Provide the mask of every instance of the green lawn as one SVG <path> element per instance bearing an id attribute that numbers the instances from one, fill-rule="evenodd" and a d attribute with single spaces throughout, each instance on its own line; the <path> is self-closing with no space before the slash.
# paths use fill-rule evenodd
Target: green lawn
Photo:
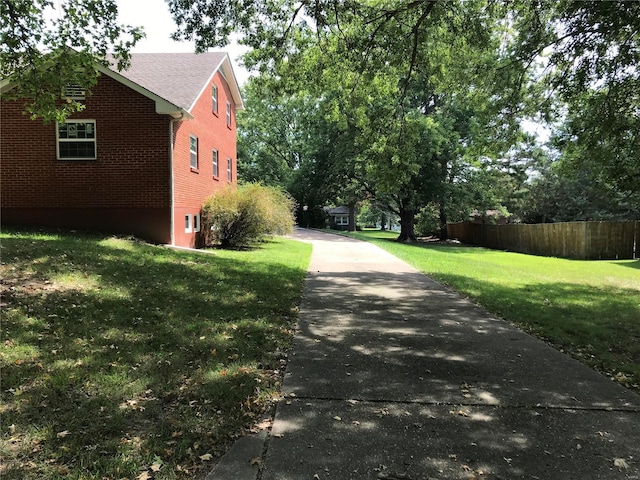
<path id="1" fill-rule="evenodd" d="M 403 244 L 392 241 L 398 235 L 390 232 L 364 231 L 350 235 L 376 244 L 420 270 L 477 302 L 499 316 L 542 338 L 591 366 L 607 374 L 621 383 L 640 392 L 640 260 L 604 261 L 585 261 L 543 257 L 464 246 L 421 243 L 417 244 Z"/>
<path id="2" fill-rule="evenodd" d="M 268 408 L 279 387 L 285 351 L 288 346 L 311 250 L 310 245 L 282 239 L 272 240 L 249 251 L 215 251 L 211 254 L 170 250 L 129 239 L 73 234 L 32 233 L 6 230 L 1 235 L 2 336 L 0 346 L 2 375 L 1 396 L 0 478 L 5 479 L 168 479 L 201 477 L 233 439 L 255 424 L 257 416 Z"/>

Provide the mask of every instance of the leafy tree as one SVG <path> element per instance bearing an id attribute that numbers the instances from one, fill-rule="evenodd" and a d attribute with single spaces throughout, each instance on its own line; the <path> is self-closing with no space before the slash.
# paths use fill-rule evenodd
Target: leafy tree
<path id="1" fill-rule="evenodd" d="M 243 95 L 248 109 L 238 113 L 238 175 L 241 180 L 247 182 L 262 182 L 268 185 L 276 185 L 288 189 L 294 180 L 294 173 L 300 166 L 309 147 L 308 130 L 305 126 L 312 108 L 307 104 L 309 99 L 301 95 L 280 95 L 262 86 L 264 79 L 253 78 L 244 86 Z"/>
<path id="2" fill-rule="evenodd" d="M 383 203 L 375 199 L 370 200 L 366 200 L 360 208 L 360 211 L 358 215 L 358 223 L 367 227 L 375 227 L 379 224 L 381 230 L 391 229 L 394 224 L 397 224 L 397 218 L 391 211 L 387 209 Z"/>
<path id="3" fill-rule="evenodd" d="M 640 194 L 632 194 L 620 191 L 608 184 L 594 181 L 590 172 L 584 171 L 569 176 L 565 175 L 556 162 L 542 171 L 540 175 L 531 181 L 529 200 L 521 215 L 525 222 L 534 223 L 577 221 L 599 221 L 640 220 Z"/>
<path id="4" fill-rule="evenodd" d="M 536 107 L 551 119 L 556 118 L 563 126 L 556 143 L 564 151 L 563 162 L 568 171 L 579 176 L 590 170 L 592 180 L 607 182 L 621 191 L 636 192 L 640 189 L 640 167 L 637 161 L 640 144 L 640 132 L 638 114 L 640 107 L 640 71 L 637 67 L 640 63 L 640 2 L 624 0 L 600 1 L 580 1 L 521 0 L 508 3 L 511 13 L 512 41 L 506 49 L 507 57 L 525 68 L 537 68 L 543 95 Z M 519 87 L 525 82 L 512 82 Z"/>
<path id="5" fill-rule="evenodd" d="M 487 94 L 480 93 L 483 77 L 468 68 L 472 65 L 490 64 L 492 46 L 498 43 L 487 27 L 492 21 L 487 15 L 464 17 L 463 6 L 479 13 L 484 2 L 447 2 L 427 4 L 418 2 L 410 5 L 392 4 L 398 9 L 375 9 L 335 10 L 333 18 L 314 31 L 303 24 L 290 28 L 287 56 L 277 58 L 271 69 L 270 91 L 283 91 L 286 95 L 311 97 L 316 113 L 307 112 L 313 123 L 304 138 L 312 147 L 298 171 L 307 174 L 306 179 L 296 175 L 292 187 L 300 190 L 300 195 L 294 194 L 300 203 L 309 204 L 302 196 L 313 195 L 325 199 L 341 197 L 349 204 L 362 197 L 381 199 L 385 210 L 396 212 L 401 222 L 400 240 L 414 240 L 414 216 L 422 206 L 436 199 L 441 207 L 441 224 L 446 224 L 446 184 L 452 182 L 463 151 L 480 138 L 494 149 L 500 144 L 499 135 L 479 135 L 479 124 L 491 117 Z M 406 38 L 412 41 L 411 57 L 406 56 Z M 475 89 L 469 90 L 469 79 L 476 81 Z"/>
<path id="6" fill-rule="evenodd" d="M 62 91 L 69 85 L 78 85 L 88 90 L 96 84 L 99 73 L 95 66 L 97 62 L 107 66 L 106 54 L 113 53 L 119 69 L 124 68 L 128 63 L 129 51 L 143 35 L 141 28 L 118 24 L 116 0 L 80 0 L 55 2 L 51 0 L 4 0 L 0 4 L 0 76 L 2 97 L 10 99 L 26 99 L 25 110 L 32 118 L 42 117 L 45 121 L 61 120 L 70 114 L 82 109 L 82 104 L 72 101 L 65 103 L 60 101 Z"/>

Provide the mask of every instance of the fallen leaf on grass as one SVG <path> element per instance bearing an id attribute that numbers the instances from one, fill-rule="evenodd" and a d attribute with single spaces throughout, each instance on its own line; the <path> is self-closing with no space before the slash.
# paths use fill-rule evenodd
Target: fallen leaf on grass
<path id="1" fill-rule="evenodd" d="M 158 472 L 161 470 L 163 463 L 162 461 L 157 461 L 153 463 L 150 468 L 152 472 Z"/>
<path id="2" fill-rule="evenodd" d="M 463 410 L 460 410 L 456 411 L 449 411 L 450 414 L 457 415 L 465 417 L 469 417 L 469 413 Z"/>
<path id="3" fill-rule="evenodd" d="M 64 438 L 70 434 L 71 433 L 67 430 L 63 431 L 62 431 L 56 434 L 57 438 Z"/>
<path id="4" fill-rule="evenodd" d="M 151 474 L 147 471 L 143 471 L 137 478 L 136 476 L 136 480 L 149 480 L 152 478 Z"/>
<path id="5" fill-rule="evenodd" d="M 615 467 L 620 468 L 618 469 L 623 469 L 625 470 L 629 468 L 629 466 L 627 462 L 624 459 L 620 458 L 615 458 L 613 462 Z"/>
<path id="6" fill-rule="evenodd" d="M 209 461 L 213 459 L 213 456 L 210 454 L 203 454 L 205 455 L 201 455 L 199 458 L 204 461 Z"/>

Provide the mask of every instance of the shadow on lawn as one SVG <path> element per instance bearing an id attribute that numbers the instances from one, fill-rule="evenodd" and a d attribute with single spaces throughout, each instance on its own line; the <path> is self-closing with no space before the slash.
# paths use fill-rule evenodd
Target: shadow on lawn
<path id="1" fill-rule="evenodd" d="M 490 311 L 521 326 L 532 333 L 541 336 L 557 347 L 566 351 L 596 369 L 612 374 L 619 372 L 632 376 L 626 381 L 620 381 L 627 386 L 634 384 L 637 392 L 640 379 L 640 324 L 637 320 L 640 316 L 640 305 L 637 300 L 637 290 L 611 287 L 564 283 L 535 284 L 513 287 L 498 285 L 464 276 L 439 273 L 433 277 L 467 295 Z"/>
<path id="2" fill-rule="evenodd" d="M 106 237 L 43 239 L 15 237 L 3 239 L 3 279 L 2 316 L 4 349 L 2 358 L 3 454 L 7 459 L 2 478 L 49 478 L 57 468 L 79 468 L 75 474 L 102 478 L 135 476 L 154 456 L 192 472 L 202 454 L 217 454 L 264 406 L 270 388 L 279 380 L 280 354 L 290 334 L 291 305 L 296 303 L 305 271 L 276 264 L 254 262 L 250 265 L 218 256 L 180 252 Z"/>
<path id="3" fill-rule="evenodd" d="M 639 471 L 635 459 L 640 451 L 634 438 L 640 407 L 640 398 L 494 316 L 422 274 L 369 270 L 365 273 L 328 268 L 310 273 L 299 321 L 299 328 L 283 391 L 290 394 L 278 407 L 278 416 L 269 445 L 262 479 L 310 478 L 315 470 L 335 479 L 404 478 L 621 478 Z M 527 304 L 529 308 L 556 308 L 543 302 L 549 292 L 535 292 L 528 288 L 492 290 L 496 296 Z M 586 300 L 598 292 L 558 282 L 551 289 Z M 612 458 L 626 458 L 630 464 L 629 472 L 615 471 Z M 607 299 L 598 295 L 591 305 L 607 311 Z M 491 286 L 478 283 L 469 286 L 488 291 Z M 563 310 L 552 310 L 561 322 Z M 623 307 L 621 299 L 612 299 Z"/>
<path id="4" fill-rule="evenodd" d="M 640 260 L 630 260 L 628 261 L 621 261 L 611 262 L 611 263 L 629 268 L 640 269 Z"/>

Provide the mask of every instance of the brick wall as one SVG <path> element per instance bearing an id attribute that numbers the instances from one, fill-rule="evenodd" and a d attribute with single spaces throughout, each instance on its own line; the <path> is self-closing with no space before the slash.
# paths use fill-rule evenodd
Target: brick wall
<path id="1" fill-rule="evenodd" d="M 92 95 L 86 99 L 86 109 L 71 118 L 96 120 L 97 160 L 56 160 L 56 127 L 54 123 L 46 125 L 40 120 L 33 121 L 23 114 L 21 102 L 2 102 L 0 110 L 0 156 L 2 167 L 0 194 L 4 222 L 20 223 L 20 209 L 29 209 L 30 222 L 45 225 L 52 223 L 69 225 L 69 219 L 53 222 L 60 212 L 75 212 L 75 226 L 79 228 L 96 222 L 82 219 L 90 212 L 82 213 L 82 209 L 90 209 L 92 215 L 103 210 L 116 209 L 122 214 L 128 210 L 140 221 L 144 221 L 144 210 L 149 209 L 157 212 L 170 209 L 169 168 L 169 117 L 156 114 L 154 102 L 106 76 L 102 76 Z M 152 240 L 170 241 L 168 222 L 160 239 L 157 224 Z M 118 225 L 106 225 L 107 229 L 118 231 Z M 133 223 L 124 220 L 122 225 Z"/>
<path id="2" fill-rule="evenodd" d="M 171 190 L 170 185 L 170 145 L 171 117 L 155 113 L 155 103 L 107 76 L 102 76 L 92 95 L 86 99 L 86 109 L 71 118 L 96 121 L 97 160 L 56 160 L 56 124 L 45 125 L 39 120 L 33 121 L 21 113 L 23 108 L 20 102 L 2 102 L 0 110 L 0 150 L 1 170 L 0 201 L 3 223 L 90 228 L 102 227 L 106 231 L 133 233 L 154 241 L 168 244 L 171 240 L 170 221 Z M 218 71 L 212 80 L 218 87 L 218 113 L 212 112 L 211 83 L 206 86 L 191 112 L 195 119 L 173 122 L 174 228 L 174 243 L 181 246 L 197 246 L 199 236 L 195 232 L 185 233 L 184 215 L 198 215 L 205 199 L 217 190 L 236 183 L 236 128 L 235 109 L 229 88 L 223 76 Z M 195 170 L 190 167 L 190 135 L 198 137 L 199 168 Z M 212 149 L 218 149 L 219 175 L 213 176 Z M 227 158 L 232 158 L 232 182 L 227 181 Z M 231 125 L 227 126 L 226 101 L 231 101 Z"/>
<path id="3" fill-rule="evenodd" d="M 196 246 L 198 234 L 185 232 L 184 223 L 184 215 L 197 215 L 206 198 L 218 190 L 231 184 L 227 181 L 227 157 L 232 159 L 232 184 L 236 185 L 236 124 L 234 104 L 225 78 L 218 71 L 213 79 L 218 88 L 218 113 L 212 112 L 211 83 L 207 85 L 191 111 L 195 118 L 174 124 L 174 186 L 175 244 L 186 246 Z M 198 139 L 198 170 L 190 168 L 190 135 L 195 135 Z M 219 177 L 213 177 L 212 149 L 218 149 Z M 231 102 L 231 126 L 227 127 L 226 112 L 226 101 Z"/>

